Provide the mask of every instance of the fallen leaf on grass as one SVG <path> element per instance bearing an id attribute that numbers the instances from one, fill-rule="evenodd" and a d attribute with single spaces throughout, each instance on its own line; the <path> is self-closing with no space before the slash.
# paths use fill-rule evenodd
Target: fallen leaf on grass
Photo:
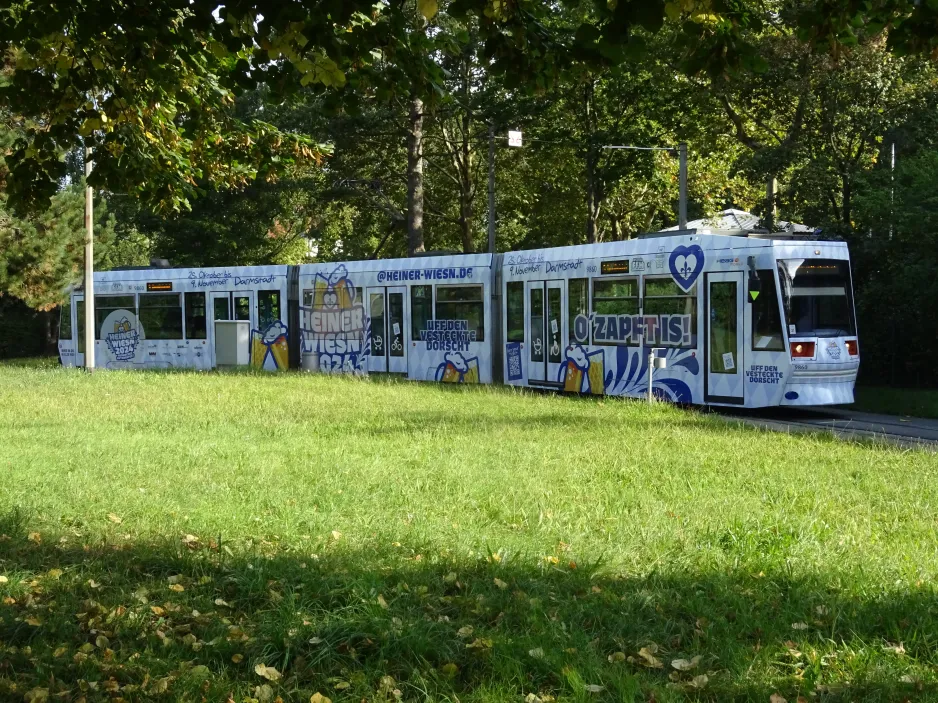
<path id="1" fill-rule="evenodd" d="M 28 540 L 36 544 L 40 544 L 42 540 L 41 534 L 38 532 L 29 532 L 27 538 Z"/>
<path id="2" fill-rule="evenodd" d="M 388 604 L 383 595 L 379 594 L 377 598 L 377 602 L 380 607 L 384 609 L 388 609 Z"/>
<path id="3" fill-rule="evenodd" d="M 47 572 L 46 576 L 51 579 L 57 580 L 64 574 L 63 570 L 56 568 L 54 568 Z"/>
<path id="4" fill-rule="evenodd" d="M 663 663 L 653 655 L 658 651 L 658 647 L 655 643 L 650 645 L 639 650 L 639 655 L 644 661 L 646 666 L 652 668 L 663 668 Z"/>
<path id="5" fill-rule="evenodd" d="M 220 598 L 216 598 L 214 602 L 215 605 L 221 607 L 231 607 L 229 603 L 228 603 L 224 600 Z"/>
<path id="6" fill-rule="evenodd" d="M 310 697 L 309 703 L 332 703 L 331 699 L 325 696 L 318 692 Z"/>
<path id="7" fill-rule="evenodd" d="M 617 663 L 622 662 L 626 660 L 626 656 L 624 652 L 619 651 L 609 655 L 606 659 L 611 663 Z"/>
<path id="8" fill-rule="evenodd" d="M 770 703 L 787 703 L 787 699 L 786 699 L 777 693 L 773 693 L 770 697 Z"/>
<path id="9" fill-rule="evenodd" d="M 185 589 L 183 585 L 178 583 L 176 583 L 168 586 L 169 590 L 176 592 L 183 592 Z"/>
<path id="10" fill-rule="evenodd" d="M 533 658 L 538 659 L 543 659 L 544 655 L 544 650 L 541 648 L 535 648 L 530 650 L 529 650 L 528 654 Z"/>
<path id="11" fill-rule="evenodd" d="M 453 678 L 458 672 L 458 666 L 454 663 L 447 663 L 442 666 L 440 670 L 445 676 L 449 678 Z"/>
<path id="12" fill-rule="evenodd" d="M 802 622 L 792 623 L 792 629 L 801 631 L 806 630 L 808 629 L 808 625 L 806 623 Z"/>
<path id="13" fill-rule="evenodd" d="M 336 541 L 340 540 L 342 536 L 341 532 L 337 530 L 332 530 L 331 535 L 332 539 Z"/>
<path id="14" fill-rule="evenodd" d="M 8 583 L 8 577 L 3 575 L 0 575 L 0 584 L 4 584 Z"/>
<path id="15" fill-rule="evenodd" d="M 699 654 L 690 660 L 682 659 L 678 659 L 672 660 L 671 665 L 675 669 L 682 672 L 690 671 L 695 668 L 702 658 Z"/>
<path id="16" fill-rule="evenodd" d="M 237 653 L 233 655 L 232 654 L 231 661 L 237 664 L 243 661 L 243 655 L 239 653 Z"/>
<path id="17" fill-rule="evenodd" d="M 150 688 L 150 692 L 160 694 L 167 692 L 172 681 L 172 677 L 163 677 L 165 678 L 156 679 L 153 684 Z"/>
<path id="18" fill-rule="evenodd" d="M 30 616 L 25 619 L 25 622 L 30 625 L 35 627 L 39 627 L 41 625 L 41 621 L 38 617 L 34 616 Z"/>
<path id="19" fill-rule="evenodd" d="M 199 680 L 204 680 L 208 679 L 211 674 L 210 669 L 205 665 L 197 665 L 190 670 L 190 676 Z"/>
<path id="20" fill-rule="evenodd" d="M 266 703 L 273 698 L 273 690 L 268 684 L 263 684 L 263 685 L 255 687 L 253 697 L 262 703 Z"/>
<path id="21" fill-rule="evenodd" d="M 503 590 L 508 588 L 508 584 L 500 579 L 496 578 L 494 578 L 493 582 L 498 588 Z"/>
<path id="22" fill-rule="evenodd" d="M 53 658 L 58 658 L 64 655 L 68 650 L 68 648 L 64 646 L 59 646 L 61 647 L 56 648 L 53 654 Z"/>
<path id="23" fill-rule="evenodd" d="M 114 513 L 109 513 L 107 516 L 108 520 L 116 524 L 121 524 L 123 519 Z"/>
<path id="24" fill-rule="evenodd" d="M 262 677 L 275 682 L 281 678 L 281 674 L 274 667 L 270 667 L 263 664 L 257 664 L 255 667 L 255 673 Z"/>
<path id="25" fill-rule="evenodd" d="M 150 608 L 153 613 L 159 617 L 163 617 L 166 613 L 165 609 L 159 606 L 151 606 Z"/>
<path id="26" fill-rule="evenodd" d="M 103 635 L 99 635 L 95 640 L 95 644 L 98 648 L 103 650 L 108 648 L 110 643 L 108 638 Z"/>
<path id="27" fill-rule="evenodd" d="M 598 694 L 604 691 L 605 687 L 601 685 L 595 684 L 586 684 L 584 687 L 585 691 Z"/>
<path id="28" fill-rule="evenodd" d="M 458 637 L 463 638 L 467 638 L 473 636 L 474 628 L 471 626 L 464 626 L 459 629 L 456 633 Z"/>
<path id="29" fill-rule="evenodd" d="M 24 700 L 28 703 L 41 703 L 48 700 L 49 694 L 49 690 L 46 688 L 33 688 L 24 695 Z"/>
<path id="30" fill-rule="evenodd" d="M 340 690 L 344 690 L 350 688 L 350 683 L 346 681 L 340 681 L 335 684 L 335 689 Z"/>
<path id="31" fill-rule="evenodd" d="M 690 686 L 697 689 L 701 689 L 705 687 L 709 680 L 708 676 L 705 673 L 700 675 L 694 676 L 690 683 Z"/>

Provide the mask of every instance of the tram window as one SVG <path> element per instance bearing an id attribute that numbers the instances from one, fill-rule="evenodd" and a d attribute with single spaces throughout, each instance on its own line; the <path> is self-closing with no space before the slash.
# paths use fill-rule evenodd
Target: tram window
<path id="1" fill-rule="evenodd" d="M 251 300 L 250 296 L 244 295 L 234 295 L 234 319 L 240 321 L 250 321 L 251 317 Z"/>
<path id="2" fill-rule="evenodd" d="M 139 320 L 146 338 L 150 340 L 183 340 L 182 311 L 180 304 L 180 294 L 158 294 L 140 294 L 140 303 Z"/>
<path id="3" fill-rule="evenodd" d="M 265 330 L 273 323 L 281 319 L 280 306 L 280 291 L 272 290 L 262 290 L 257 292 L 258 300 L 259 322 L 259 330 Z"/>
<path id="4" fill-rule="evenodd" d="M 543 287 L 539 286 L 530 288 L 530 322 L 531 334 L 530 357 L 532 362 L 544 362 L 544 347 L 545 343 L 544 326 L 544 312 Z"/>
<path id="5" fill-rule="evenodd" d="M 184 293 L 185 305 L 185 335 L 187 339 L 196 340 L 203 340 L 207 338 L 206 329 L 206 302 L 205 293 Z"/>
<path id="6" fill-rule="evenodd" d="M 593 284 L 593 294 L 592 298 L 593 312 L 599 316 L 636 315 L 640 312 L 638 279 L 594 279 Z M 618 341 L 597 340 L 595 336 L 598 332 L 594 321 L 594 344 L 611 345 L 627 344 L 626 340 Z"/>
<path id="7" fill-rule="evenodd" d="M 71 308 L 70 300 L 69 303 L 60 307 L 59 339 L 61 340 L 72 339 Z"/>
<path id="8" fill-rule="evenodd" d="M 697 346 L 697 293 L 686 293 L 670 278 L 646 278 L 643 305 L 643 315 L 690 316 L 689 324 L 683 320 L 679 323 L 672 319 L 669 323 L 668 330 L 658 330 L 658 338 L 654 340 L 646 339 L 646 343 L 653 342 L 663 347 L 677 347 L 692 348 Z M 679 328 L 681 333 L 677 333 Z"/>
<path id="9" fill-rule="evenodd" d="M 84 300 L 79 300 L 77 303 L 76 317 L 77 333 L 77 349 L 79 354 L 83 354 L 85 351 L 85 309 Z"/>
<path id="10" fill-rule="evenodd" d="M 420 341 L 421 337 L 421 331 L 426 330 L 426 323 L 433 318 L 432 286 L 426 285 L 411 286 L 411 301 L 412 341 Z"/>
<path id="11" fill-rule="evenodd" d="M 114 332 L 117 330 L 103 330 L 104 323 L 110 314 L 118 310 L 123 310 L 129 312 L 133 317 L 136 313 L 135 299 L 133 295 L 122 295 L 118 296 L 95 296 L 95 305 L 96 339 L 103 340 L 108 332 Z M 128 324 L 132 321 L 127 320 Z"/>
<path id="12" fill-rule="evenodd" d="M 588 296 L 587 279 L 582 278 L 568 280 L 568 330 L 569 344 L 589 344 L 588 325 L 580 330 L 586 330 L 586 335 L 583 339 L 576 338 L 576 318 L 581 315 L 588 318 Z"/>
<path id="13" fill-rule="evenodd" d="M 750 305 L 752 312 L 752 351 L 785 351 L 781 313 L 777 299 L 775 271 L 769 270 L 757 270 L 757 274 L 760 281 L 760 291 L 758 297 Z"/>
<path id="14" fill-rule="evenodd" d="M 436 320 L 459 320 L 468 322 L 468 331 L 475 334 L 475 341 L 484 341 L 484 318 L 483 287 L 479 285 L 471 285 L 467 286 L 437 286 L 436 295 Z"/>
<path id="15" fill-rule="evenodd" d="M 507 282 L 507 292 L 506 301 L 507 313 L 506 317 L 507 321 L 507 342 L 524 342 L 524 281 Z"/>

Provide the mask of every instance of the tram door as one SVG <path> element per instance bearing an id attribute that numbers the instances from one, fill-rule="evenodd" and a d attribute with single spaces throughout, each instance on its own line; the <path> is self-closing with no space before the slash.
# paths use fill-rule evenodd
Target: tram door
<path id="1" fill-rule="evenodd" d="M 529 314 L 527 322 L 526 337 L 529 341 L 529 381 L 557 384 L 563 356 L 563 340 L 567 338 L 563 313 L 563 280 L 554 281 L 526 281 L 526 289 Z"/>
<path id="2" fill-rule="evenodd" d="M 209 293 L 209 323 L 207 327 L 213 354 L 212 359 L 213 367 L 219 363 L 219 343 L 224 346 L 221 356 L 226 365 L 235 365 L 235 359 L 246 365 L 249 361 L 251 345 L 251 330 L 257 328 L 254 307 L 254 291 L 223 292 L 214 291 Z M 223 323 L 232 321 L 248 323 L 237 327 L 240 331 L 236 334 Z M 223 327 L 229 331 L 222 332 Z"/>
<path id="3" fill-rule="evenodd" d="M 83 295 L 77 295 L 73 297 L 75 308 L 75 314 L 72 327 L 75 343 L 76 355 L 75 359 L 76 366 L 84 367 L 85 363 L 85 312 L 84 299 Z M 70 308 L 68 315 L 72 312 Z"/>
<path id="4" fill-rule="evenodd" d="M 368 288 L 368 312 L 371 324 L 371 352 L 368 363 L 368 370 L 372 372 L 407 373 L 406 348 L 404 341 L 404 299 L 406 287 Z"/>
<path id="5" fill-rule="evenodd" d="M 744 343 L 745 331 L 743 321 L 745 309 L 745 289 L 743 272 L 707 273 L 707 382 L 706 401 L 739 404 L 743 404 L 745 383 L 744 366 Z"/>

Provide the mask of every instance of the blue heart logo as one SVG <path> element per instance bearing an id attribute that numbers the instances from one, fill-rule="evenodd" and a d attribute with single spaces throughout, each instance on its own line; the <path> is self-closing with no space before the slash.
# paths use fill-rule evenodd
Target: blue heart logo
<path id="1" fill-rule="evenodd" d="M 688 292 L 703 270 L 705 258 L 702 248 L 697 244 L 686 247 L 682 245 L 675 248 L 669 256 L 669 268 L 672 276 L 677 284 L 684 292 Z"/>

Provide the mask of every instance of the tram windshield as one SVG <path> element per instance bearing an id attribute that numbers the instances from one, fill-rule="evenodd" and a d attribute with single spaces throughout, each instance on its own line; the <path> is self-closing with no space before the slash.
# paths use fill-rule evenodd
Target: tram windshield
<path id="1" fill-rule="evenodd" d="M 801 259 L 780 260 L 778 266 L 787 323 L 790 335 L 825 337 L 852 336 L 856 334 L 852 297 L 849 264 L 845 260 Z"/>

